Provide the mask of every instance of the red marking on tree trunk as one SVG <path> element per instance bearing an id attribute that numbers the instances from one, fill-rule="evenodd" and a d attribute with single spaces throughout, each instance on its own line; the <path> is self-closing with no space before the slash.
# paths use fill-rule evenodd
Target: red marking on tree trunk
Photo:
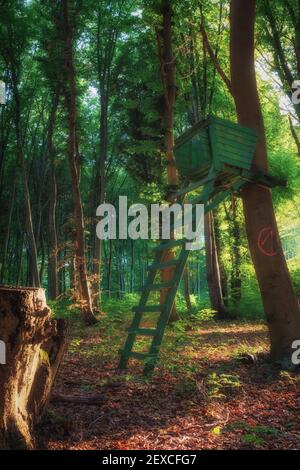
<path id="1" fill-rule="evenodd" d="M 258 247 L 261 252 L 262 253 L 267 256 L 271 257 L 276 255 L 278 251 L 278 243 L 275 237 L 274 236 L 273 228 L 270 226 L 266 227 L 265 227 L 259 232 L 258 241 Z"/>

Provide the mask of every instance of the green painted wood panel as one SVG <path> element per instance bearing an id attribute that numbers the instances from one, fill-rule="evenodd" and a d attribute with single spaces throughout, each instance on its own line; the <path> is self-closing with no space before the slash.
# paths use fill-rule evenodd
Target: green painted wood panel
<path id="1" fill-rule="evenodd" d="M 207 175 L 211 167 L 220 172 L 231 173 L 233 167 L 240 169 L 249 170 L 251 167 L 257 141 L 257 132 L 226 120 L 211 116 L 206 120 L 198 123 L 180 137 L 176 142 L 174 152 L 176 164 L 180 174 L 192 180 L 196 180 Z"/>

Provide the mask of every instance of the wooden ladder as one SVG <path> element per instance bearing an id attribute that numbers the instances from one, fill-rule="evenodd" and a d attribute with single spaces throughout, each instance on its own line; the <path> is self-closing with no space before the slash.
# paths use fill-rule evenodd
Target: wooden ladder
<path id="1" fill-rule="evenodd" d="M 149 272 L 146 284 L 142 289 L 142 292 L 138 306 L 133 308 L 134 315 L 124 347 L 120 352 L 119 369 L 126 369 L 130 358 L 132 358 L 144 361 L 143 375 L 151 376 L 159 355 L 159 350 L 174 302 L 179 285 L 190 251 L 186 249 L 184 244 L 193 242 L 184 238 L 176 240 L 165 240 L 155 248 L 155 256 L 154 263 L 148 268 Z M 233 191 L 238 191 L 246 182 L 238 177 L 227 190 L 218 191 L 215 187 L 215 180 L 212 178 L 206 181 L 200 196 L 195 198 L 191 201 L 194 210 L 194 204 L 204 204 L 204 213 L 206 214 L 227 197 Z M 152 339 L 148 352 L 138 352 L 133 350 L 137 336 L 151 337 Z M 140 327 L 144 314 L 150 312 L 158 312 L 159 316 L 155 328 L 146 328 Z M 161 290 L 166 289 L 167 293 L 163 304 L 157 305 L 149 305 L 148 302 L 151 292 Z M 158 272 L 169 268 L 173 268 L 173 273 L 172 278 L 169 282 L 155 283 L 155 279 Z M 167 251 L 177 247 L 181 247 L 178 258 L 169 261 L 164 261 Z M 185 190 L 181 190 L 178 195 L 183 196 L 191 190 L 188 186 Z"/>

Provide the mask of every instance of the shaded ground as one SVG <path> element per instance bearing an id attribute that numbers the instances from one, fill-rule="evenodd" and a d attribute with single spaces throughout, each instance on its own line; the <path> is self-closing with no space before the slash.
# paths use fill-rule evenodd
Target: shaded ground
<path id="1" fill-rule="evenodd" d="M 151 382 L 146 381 L 138 375 L 138 365 L 133 363 L 127 375 L 120 375 L 114 370 L 117 363 L 117 350 L 122 346 L 126 324 L 120 314 L 111 318 L 105 318 L 96 327 L 84 329 L 77 323 L 73 326 L 72 339 L 56 384 L 56 392 L 71 395 L 102 395 L 103 401 L 97 405 L 84 405 L 55 403 L 51 405 L 40 430 L 41 448 L 52 449 L 249 449 L 300 449 L 300 402 L 299 375 L 282 371 L 267 363 L 264 354 L 267 349 L 266 329 L 263 324 L 235 322 L 218 323 L 213 321 L 201 322 L 182 321 L 174 327 L 169 327 L 162 350 L 161 359 Z"/>

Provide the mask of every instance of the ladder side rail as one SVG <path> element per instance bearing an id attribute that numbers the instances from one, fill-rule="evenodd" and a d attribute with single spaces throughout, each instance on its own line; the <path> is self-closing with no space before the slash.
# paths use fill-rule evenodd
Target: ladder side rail
<path id="1" fill-rule="evenodd" d="M 141 319 L 142 321 L 143 312 L 141 309 L 134 314 L 129 330 L 133 330 L 128 333 L 124 346 L 120 353 L 120 359 L 118 368 L 122 369 L 126 369 L 128 362 L 129 358 L 128 353 L 131 351 L 136 338 L 136 333 L 134 332 L 140 325 Z M 138 306 L 142 308 L 146 305 L 151 291 L 145 290 L 142 292 Z M 157 272 L 156 270 L 150 270 L 148 275 L 146 284 L 153 284 L 156 276 Z M 163 256 L 163 252 L 157 252 L 155 257 L 155 261 L 160 262 Z"/>

